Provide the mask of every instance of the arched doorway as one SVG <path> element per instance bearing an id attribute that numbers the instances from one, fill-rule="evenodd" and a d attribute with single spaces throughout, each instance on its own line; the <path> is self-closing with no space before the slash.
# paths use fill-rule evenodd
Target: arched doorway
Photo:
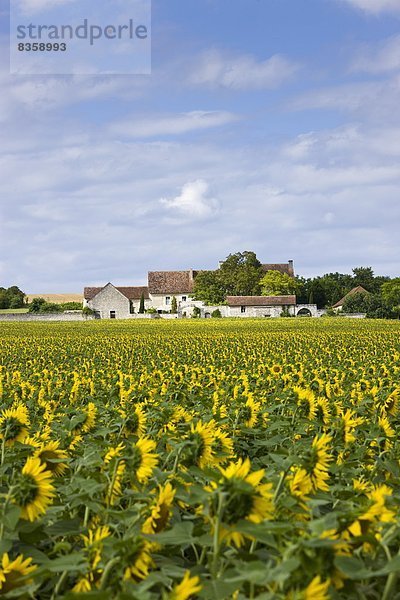
<path id="1" fill-rule="evenodd" d="M 311 311 L 307 308 L 302 308 L 298 311 L 297 316 L 302 317 L 312 317 L 312 315 Z"/>

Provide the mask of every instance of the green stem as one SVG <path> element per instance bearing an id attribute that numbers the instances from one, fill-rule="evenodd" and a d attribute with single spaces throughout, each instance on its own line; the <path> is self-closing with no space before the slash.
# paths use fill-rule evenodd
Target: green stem
<path id="1" fill-rule="evenodd" d="M 51 597 L 51 600 L 55 600 L 56 599 L 61 588 L 65 580 L 68 575 L 68 571 L 63 571 L 54 589 L 53 593 Z"/>
<path id="2" fill-rule="evenodd" d="M 100 589 L 101 591 L 105 590 L 107 585 L 110 574 L 114 566 L 119 562 L 119 558 L 112 558 L 107 564 L 103 572 L 100 582 Z"/>
<path id="3" fill-rule="evenodd" d="M 213 548 L 213 557 L 211 571 L 214 578 L 218 577 L 217 576 L 219 559 L 220 545 L 220 530 L 222 509 L 224 500 L 223 494 L 220 491 L 218 494 L 218 504 L 217 513 L 214 520 Z"/>
<path id="4" fill-rule="evenodd" d="M 275 505 L 277 499 L 278 499 L 280 493 L 285 479 L 287 475 L 289 469 L 285 469 L 287 470 L 281 472 L 277 487 L 274 494 L 273 501 Z"/>
<path id="5" fill-rule="evenodd" d="M 88 506 L 86 506 L 85 510 L 83 526 L 85 528 L 87 528 L 90 512 L 90 510 Z"/>

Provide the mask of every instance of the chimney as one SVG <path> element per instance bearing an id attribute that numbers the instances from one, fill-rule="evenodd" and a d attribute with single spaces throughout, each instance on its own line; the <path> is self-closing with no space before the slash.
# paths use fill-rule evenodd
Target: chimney
<path id="1" fill-rule="evenodd" d="M 289 267 L 289 271 L 294 278 L 294 262 L 293 260 L 289 260 L 288 263 Z"/>

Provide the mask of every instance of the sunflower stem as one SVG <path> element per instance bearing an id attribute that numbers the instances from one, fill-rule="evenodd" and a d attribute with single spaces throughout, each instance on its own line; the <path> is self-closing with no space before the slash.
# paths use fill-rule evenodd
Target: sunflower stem
<path id="1" fill-rule="evenodd" d="M 277 487 L 274 494 L 273 501 L 275 503 L 279 496 L 285 479 L 287 475 L 288 471 L 288 469 L 285 469 L 287 470 L 281 472 Z"/>
<path id="2" fill-rule="evenodd" d="M 202 549 L 198 563 L 198 565 L 202 565 L 207 553 L 207 550 L 205 546 Z"/>
<path id="3" fill-rule="evenodd" d="M 2 440 L 1 453 L 1 466 L 3 465 L 5 457 L 5 445 L 9 428 L 7 424 Z"/>
<path id="4" fill-rule="evenodd" d="M 88 506 L 86 506 L 85 510 L 83 526 L 85 528 L 87 527 L 90 513 L 90 510 Z"/>
<path id="5" fill-rule="evenodd" d="M 217 578 L 219 558 L 220 546 L 220 529 L 222 510 L 224 500 L 223 495 L 220 491 L 218 494 L 218 504 L 217 513 L 214 522 L 213 547 L 213 557 L 211 571 L 214 578 Z"/>
<path id="6" fill-rule="evenodd" d="M 106 589 L 109 577 L 114 566 L 119 562 L 119 558 L 114 558 L 109 561 L 105 567 L 100 582 L 100 590 L 102 590 Z"/>
<path id="7" fill-rule="evenodd" d="M 55 600 L 56 599 L 61 588 L 68 574 L 68 571 L 63 571 L 54 589 L 52 596 L 51 595 L 51 600 Z"/>

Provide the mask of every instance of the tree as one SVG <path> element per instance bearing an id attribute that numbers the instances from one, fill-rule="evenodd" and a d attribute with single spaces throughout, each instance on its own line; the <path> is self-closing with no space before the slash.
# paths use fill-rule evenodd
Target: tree
<path id="1" fill-rule="evenodd" d="M 21 308 L 24 306 L 25 298 L 25 293 L 21 290 L 20 290 L 18 286 L 12 286 L 7 289 L 7 294 L 9 298 L 9 303 L 10 308 Z"/>
<path id="2" fill-rule="evenodd" d="M 223 304 L 227 295 L 258 295 L 261 290 L 259 282 L 263 274 L 262 266 L 255 253 L 250 251 L 244 251 L 229 255 L 221 264 L 219 269 L 215 271 L 203 271 L 197 274 L 194 285 L 194 298 L 203 302 L 207 305 L 214 305 Z"/>
<path id="3" fill-rule="evenodd" d="M 353 282 L 354 286 L 361 286 L 367 290 L 367 291 L 371 292 L 375 291 L 375 281 L 374 272 L 371 267 L 360 267 L 352 269 L 353 275 Z"/>
<path id="4" fill-rule="evenodd" d="M 175 296 L 173 296 L 171 303 L 171 312 L 172 314 L 176 314 L 177 312 L 177 300 Z"/>
<path id="5" fill-rule="evenodd" d="M 144 292 L 141 293 L 139 308 L 139 314 L 144 314 L 145 312 L 145 305 Z"/>
<path id="6" fill-rule="evenodd" d="M 33 298 L 31 303 L 30 304 L 29 308 L 29 312 L 36 313 L 41 312 L 41 309 L 44 304 L 46 304 L 46 300 L 43 298 Z"/>
<path id="7" fill-rule="evenodd" d="M 381 288 L 382 297 L 391 307 L 400 306 L 400 277 L 391 280 L 383 284 Z"/>
<path id="8" fill-rule="evenodd" d="M 219 271 L 201 271 L 196 276 L 194 284 L 194 299 L 204 302 L 205 305 L 217 305 L 222 304 L 225 300 L 225 296 L 226 296 L 224 288 L 219 278 Z"/>
<path id="9" fill-rule="evenodd" d="M 263 274 L 262 266 L 255 253 L 251 251 L 244 251 L 229 255 L 221 265 L 218 271 L 218 278 L 222 285 L 225 291 L 225 295 L 249 296 L 261 294 L 260 281 Z"/>
<path id="10" fill-rule="evenodd" d="M 386 282 L 382 284 L 381 289 L 382 298 L 390 308 L 393 316 L 400 318 L 400 278 L 393 278 L 395 279 Z"/>
<path id="11" fill-rule="evenodd" d="M 296 280 L 285 273 L 271 270 L 266 273 L 260 281 L 261 291 L 262 295 L 269 296 L 287 295 L 296 294 L 298 286 Z"/>
<path id="12" fill-rule="evenodd" d="M 9 308 L 9 296 L 8 298 L 7 292 L 5 288 L 0 288 L 0 309 L 5 309 Z"/>

